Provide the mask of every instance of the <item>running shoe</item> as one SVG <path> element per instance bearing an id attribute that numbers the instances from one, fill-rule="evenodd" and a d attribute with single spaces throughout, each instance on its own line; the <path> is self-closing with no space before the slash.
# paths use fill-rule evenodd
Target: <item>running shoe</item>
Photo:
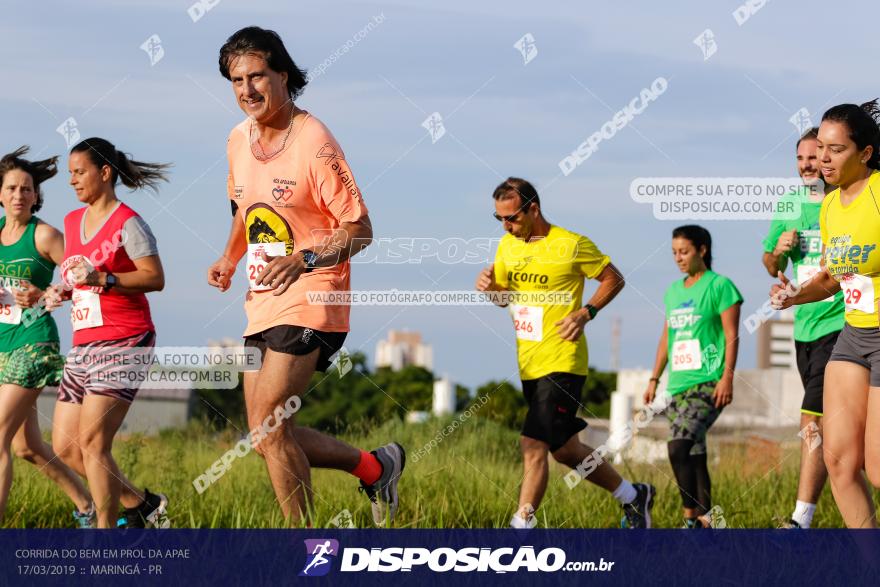
<path id="1" fill-rule="evenodd" d="M 624 515 L 621 520 L 621 527 L 631 529 L 643 529 L 652 527 L 651 511 L 653 507 L 656 490 L 652 484 L 636 483 L 634 486 L 637 492 L 637 496 L 631 503 L 623 505 Z"/>
<path id="2" fill-rule="evenodd" d="M 118 528 L 170 528 L 170 521 L 167 516 L 167 509 L 168 500 L 166 496 L 162 494 L 154 494 L 145 489 L 145 497 L 143 502 L 138 507 L 125 509 L 117 524 Z"/>
<path id="3" fill-rule="evenodd" d="M 792 519 L 790 519 L 786 522 L 782 523 L 779 527 L 781 529 L 802 529 L 802 527 L 799 523 Z"/>
<path id="4" fill-rule="evenodd" d="M 406 455 L 403 447 L 395 441 L 370 452 L 379 460 L 383 470 L 380 477 L 373 485 L 366 485 L 362 480 L 359 491 L 366 493 L 371 502 L 372 513 L 375 524 L 380 527 L 393 522 L 398 509 L 398 494 L 397 487 L 399 478 L 405 466 Z"/>
<path id="5" fill-rule="evenodd" d="M 96 516 L 96 511 L 93 503 L 91 504 L 89 510 L 86 512 L 81 512 L 76 509 L 72 513 L 77 529 L 91 529 L 97 527 Z"/>

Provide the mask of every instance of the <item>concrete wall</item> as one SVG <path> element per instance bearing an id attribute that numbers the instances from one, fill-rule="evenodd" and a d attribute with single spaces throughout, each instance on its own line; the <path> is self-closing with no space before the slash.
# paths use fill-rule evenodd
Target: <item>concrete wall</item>
<path id="1" fill-rule="evenodd" d="M 134 433 L 155 434 L 164 429 L 184 427 L 192 414 L 194 397 L 191 392 L 184 397 L 151 397 L 145 391 L 138 394 L 129 411 L 120 429 L 120 433 Z M 43 431 L 51 430 L 56 398 L 56 389 L 46 387 L 38 398 L 37 405 L 40 426 Z"/>

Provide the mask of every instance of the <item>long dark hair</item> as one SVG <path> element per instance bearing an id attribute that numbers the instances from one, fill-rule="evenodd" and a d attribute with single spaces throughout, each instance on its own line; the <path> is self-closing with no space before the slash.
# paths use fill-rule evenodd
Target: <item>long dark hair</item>
<path id="1" fill-rule="evenodd" d="M 25 145 L 10 153 L 5 155 L 0 160 L 0 187 L 7 172 L 17 169 L 27 173 L 32 177 L 36 199 L 31 208 L 31 214 L 39 211 L 43 204 L 43 196 L 39 185 L 57 174 L 57 156 L 42 160 L 32 161 L 22 158 L 29 150 L 29 146 Z"/>
<path id="2" fill-rule="evenodd" d="M 307 84 L 306 71 L 299 68 L 292 59 L 279 35 L 274 31 L 251 26 L 239 30 L 229 37 L 220 50 L 219 59 L 219 69 L 224 78 L 231 81 L 231 76 L 229 70 L 230 62 L 233 57 L 249 54 L 262 54 L 270 69 L 279 73 L 287 73 L 287 89 L 291 100 L 295 99 L 300 95 Z"/>
<path id="3" fill-rule="evenodd" d="M 707 269 L 711 271 L 712 257 L 712 245 L 711 236 L 708 230 L 698 225 L 684 225 L 673 229 L 672 238 L 684 238 L 690 241 L 699 252 L 700 247 L 705 246 L 706 252 L 702 256 L 703 261 Z"/>
<path id="4" fill-rule="evenodd" d="M 100 169 L 105 165 L 110 166 L 112 174 L 112 184 L 116 186 L 117 180 L 132 189 L 148 188 L 157 193 L 159 181 L 168 181 L 165 171 L 172 165 L 168 164 L 148 163 L 135 160 L 116 148 L 113 144 L 102 138 L 93 137 L 82 141 L 71 149 L 71 153 L 82 152 L 87 154 L 91 162 Z"/>
<path id="5" fill-rule="evenodd" d="M 880 127 L 878 123 L 880 119 L 880 106 L 877 99 L 875 99 L 860 105 L 850 104 L 843 104 L 832 107 L 823 114 L 822 121 L 842 122 L 849 128 L 849 137 L 856 145 L 858 149 L 862 150 L 869 145 L 873 147 L 872 155 L 865 165 L 871 169 L 880 170 Z"/>

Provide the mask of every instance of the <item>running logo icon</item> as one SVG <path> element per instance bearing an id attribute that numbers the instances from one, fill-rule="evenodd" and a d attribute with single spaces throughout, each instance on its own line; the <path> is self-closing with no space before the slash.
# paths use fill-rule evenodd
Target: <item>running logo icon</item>
<path id="1" fill-rule="evenodd" d="M 707 61 L 717 50 L 717 46 L 714 34 L 711 29 L 706 28 L 699 36 L 694 39 L 693 43 L 699 47 L 703 54 L 704 61 Z"/>
<path id="2" fill-rule="evenodd" d="M 422 122 L 421 126 L 427 130 L 432 140 L 432 144 L 434 144 L 444 136 L 446 131 L 443 122 L 442 117 L 438 112 L 434 112 Z"/>
<path id="3" fill-rule="evenodd" d="M 802 107 L 788 120 L 798 129 L 799 134 L 805 133 L 808 129 L 812 128 L 813 124 L 811 120 L 811 116 L 808 110 Z"/>
<path id="4" fill-rule="evenodd" d="M 68 149 L 70 148 L 75 144 L 79 142 L 81 136 L 77 125 L 77 121 L 72 117 L 69 117 L 56 128 L 56 130 L 65 140 Z"/>
<path id="5" fill-rule="evenodd" d="M 151 67 L 156 65 L 164 56 L 165 52 L 160 38 L 157 34 L 152 34 L 145 42 L 140 45 L 141 49 L 146 52 L 150 59 L 150 63 Z"/>
<path id="6" fill-rule="evenodd" d="M 307 553 L 307 558 L 306 565 L 298 576 L 325 576 L 330 570 L 331 566 L 329 557 L 337 557 L 339 548 L 338 541 L 333 539 L 304 539 Z"/>
<path id="7" fill-rule="evenodd" d="M 527 65 L 537 56 L 538 52 L 534 37 L 531 33 L 527 33 L 517 41 L 512 47 L 516 49 L 521 53 L 524 61 L 524 65 Z"/>

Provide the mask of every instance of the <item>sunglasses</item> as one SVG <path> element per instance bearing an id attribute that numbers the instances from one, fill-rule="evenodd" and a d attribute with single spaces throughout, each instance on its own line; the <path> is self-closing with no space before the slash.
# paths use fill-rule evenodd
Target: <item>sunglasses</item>
<path id="1" fill-rule="evenodd" d="M 528 202 L 519 208 L 515 214 L 506 216 L 502 216 L 495 212 L 493 213 L 493 217 L 500 222 L 505 222 L 512 223 L 517 222 L 519 216 L 529 208 L 533 202 Z"/>

